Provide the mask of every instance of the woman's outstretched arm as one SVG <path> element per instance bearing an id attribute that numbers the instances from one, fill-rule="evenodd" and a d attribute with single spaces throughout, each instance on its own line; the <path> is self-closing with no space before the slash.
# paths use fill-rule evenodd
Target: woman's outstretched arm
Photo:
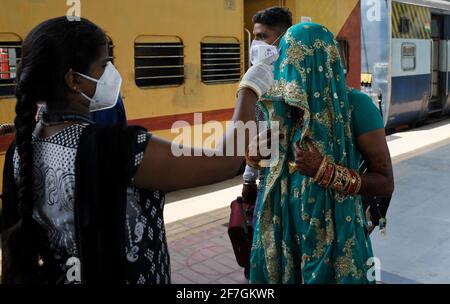
<path id="1" fill-rule="evenodd" d="M 200 156 L 184 156 L 176 157 L 172 152 L 172 142 L 153 136 L 148 145 L 142 162 L 135 176 L 134 185 L 140 188 L 151 189 L 156 189 L 164 191 L 170 191 L 210 184 L 231 178 L 237 173 L 245 157 L 235 155 L 239 144 L 248 146 L 249 139 L 247 133 L 245 136 L 245 142 L 238 143 L 237 128 L 232 125 L 226 132 L 222 138 L 221 145 L 220 143 L 215 151 L 208 151 L 208 155 L 214 154 L 214 156 L 208 156 L 204 153 Z M 246 123 L 254 119 L 257 96 L 252 90 L 243 88 L 239 91 L 236 106 L 232 120 L 234 122 L 241 122 Z M 226 156 L 226 143 L 233 143 L 235 150 L 232 156 Z M 194 151 L 199 148 L 191 148 L 191 155 L 195 155 Z"/>
<path id="2" fill-rule="evenodd" d="M 255 108 L 257 99 L 269 90 L 274 82 L 273 67 L 262 63 L 253 66 L 245 73 L 239 86 L 238 96 L 232 120 L 237 125 L 232 123 L 228 128 L 214 151 L 195 151 L 202 147 L 187 148 L 192 153 L 182 156 L 175 156 L 172 150 L 172 143 L 154 136 L 149 142 L 144 154 L 144 158 L 134 178 L 134 185 L 139 188 L 170 191 L 215 183 L 233 177 L 238 171 L 244 159 L 244 154 L 249 143 L 249 134 L 241 127 L 250 121 L 255 121 Z M 240 136 L 236 136 L 240 128 Z M 226 147 L 231 143 L 233 147 Z M 244 152 L 237 154 L 238 151 Z"/>

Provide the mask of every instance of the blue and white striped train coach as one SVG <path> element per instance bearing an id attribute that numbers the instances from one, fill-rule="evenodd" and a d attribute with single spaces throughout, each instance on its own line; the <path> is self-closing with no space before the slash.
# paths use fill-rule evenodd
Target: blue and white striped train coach
<path id="1" fill-rule="evenodd" d="M 362 43 L 362 89 L 371 95 L 373 99 L 377 101 L 381 100 L 381 104 L 386 128 L 391 129 L 398 128 L 402 126 L 413 126 L 421 123 L 431 116 L 450 114 L 450 85 L 449 81 L 450 61 L 450 2 L 437 0 L 361 0 Z"/>

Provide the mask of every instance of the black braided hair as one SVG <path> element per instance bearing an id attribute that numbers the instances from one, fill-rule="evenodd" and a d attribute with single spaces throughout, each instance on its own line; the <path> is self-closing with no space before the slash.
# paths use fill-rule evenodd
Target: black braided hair
<path id="1" fill-rule="evenodd" d="M 20 157 L 19 184 L 19 207 L 23 220 L 31 219 L 33 206 L 32 181 L 33 155 L 32 134 L 36 126 L 37 102 L 45 102 L 48 108 L 56 111 L 64 109 L 67 105 L 67 92 L 68 88 L 65 82 L 65 75 L 70 69 L 82 73 L 87 73 L 91 64 L 99 58 L 102 48 L 106 47 L 107 42 L 105 34 L 102 29 L 86 19 L 79 21 L 69 22 L 66 17 L 59 17 L 42 22 L 29 33 L 23 44 L 22 53 L 22 60 L 18 70 L 16 92 L 17 99 L 15 124 L 16 132 L 16 142 L 18 153 Z"/>
<path id="2" fill-rule="evenodd" d="M 15 124 L 16 134 L 16 146 L 20 158 L 19 169 L 18 199 L 21 218 L 15 225 L 2 232 L 2 282 L 7 283 L 43 283 L 43 279 L 52 281 L 51 275 L 45 275 L 47 267 L 40 267 L 38 262 L 39 256 L 45 255 L 45 248 L 39 240 L 44 237 L 36 222 L 32 221 L 33 200 L 33 153 L 32 134 L 36 126 L 37 102 L 44 102 L 50 111 L 64 111 L 69 101 L 69 89 L 65 81 L 65 74 L 71 70 L 87 74 L 92 63 L 98 59 L 107 42 L 104 32 L 96 25 L 85 19 L 75 22 L 68 21 L 66 17 L 60 17 L 43 22 L 29 33 L 22 46 L 22 59 L 18 70 L 16 92 L 17 99 Z"/>

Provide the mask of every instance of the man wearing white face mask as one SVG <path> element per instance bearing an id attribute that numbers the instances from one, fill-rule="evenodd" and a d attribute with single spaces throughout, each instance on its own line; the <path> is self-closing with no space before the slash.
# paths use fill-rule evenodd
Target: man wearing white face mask
<path id="1" fill-rule="evenodd" d="M 262 41 L 270 45 L 274 45 L 278 46 L 280 38 L 284 35 L 288 28 L 292 26 L 292 15 L 290 11 L 286 8 L 277 7 L 273 7 L 257 12 L 253 17 L 253 22 L 254 24 L 253 33 L 255 40 Z"/>
<path id="2" fill-rule="evenodd" d="M 254 25 L 253 34 L 255 38 L 252 42 L 250 53 L 250 57 L 253 68 L 256 66 L 267 69 L 267 65 L 271 66 L 278 59 L 278 47 L 280 40 L 288 28 L 292 26 L 292 14 L 287 8 L 273 7 L 261 11 L 254 15 L 253 20 Z M 250 204 L 255 204 L 258 191 L 256 181 L 263 178 L 263 171 L 251 167 L 247 165 L 243 176 L 244 185 L 243 183 L 242 196 L 244 201 Z M 259 123 L 266 120 L 263 112 L 257 103 L 255 110 L 255 120 L 259 126 L 258 133 L 264 132 L 264 125 L 259 125 Z M 245 268 L 245 275 L 248 279 L 249 269 Z M 255 206 L 254 213 L 256 215 L 258 206 Z M 245 79 L 242 80 L 245 84 Z"/>
<path id="3" fill-rule="evenodd" d="M 254 25 L 253 34 L 255 38 L 252 43 L 252 47 L 250 51 L 250 57 L 253 64 L 260 62 L 271 64 L 278 58 L 278 53 L 277 48 L 281 38 L 290 26 L 292 26 L 292 14 L 287 8 L 273 7 L 258 12 L 254 15 L 253 20 Z M 256 181 L 260 175 L 259 170 L 246 166 L 244 177 L 243 176 L 244 182 L 242 194 L 244 199 L 249 202 L 255 202 L 257 189 Z M 256 121 L 260 122 L 265 120 L 264 114 L 257 104 L 256 111 Z M 259 130 L 260 133 L 265 130 Z"/>

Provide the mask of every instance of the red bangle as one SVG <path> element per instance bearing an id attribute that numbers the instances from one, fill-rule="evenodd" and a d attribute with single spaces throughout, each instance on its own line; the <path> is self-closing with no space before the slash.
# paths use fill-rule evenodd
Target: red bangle
<path id="1" fill-rule="evenodd" d="M 351 170 L 349 170 L 350 176 L 350 182 L 347 188 L 346 190 L 345 188 L 345 192 L 349 194 L 353 194 L 357 187 L 357 178 L 358 180 L 357 174 L 355 171 Z"/>
<path id="2" fill-rule="evenodd" d="M 335 167 L 333 163 L 328 163 L 327 167 L 319 184 L 324 187 L 328 187 L 333 177 Z"/>
<path id="3" fill-rule="evenodd" d="M 350 170 L 351 178 L 351 182 L 349 187 L 347 193 L 351 195 L 356 195 L 359 193 L 361 186 L 362 182 L 360 174 L 353 170 Z"/>

